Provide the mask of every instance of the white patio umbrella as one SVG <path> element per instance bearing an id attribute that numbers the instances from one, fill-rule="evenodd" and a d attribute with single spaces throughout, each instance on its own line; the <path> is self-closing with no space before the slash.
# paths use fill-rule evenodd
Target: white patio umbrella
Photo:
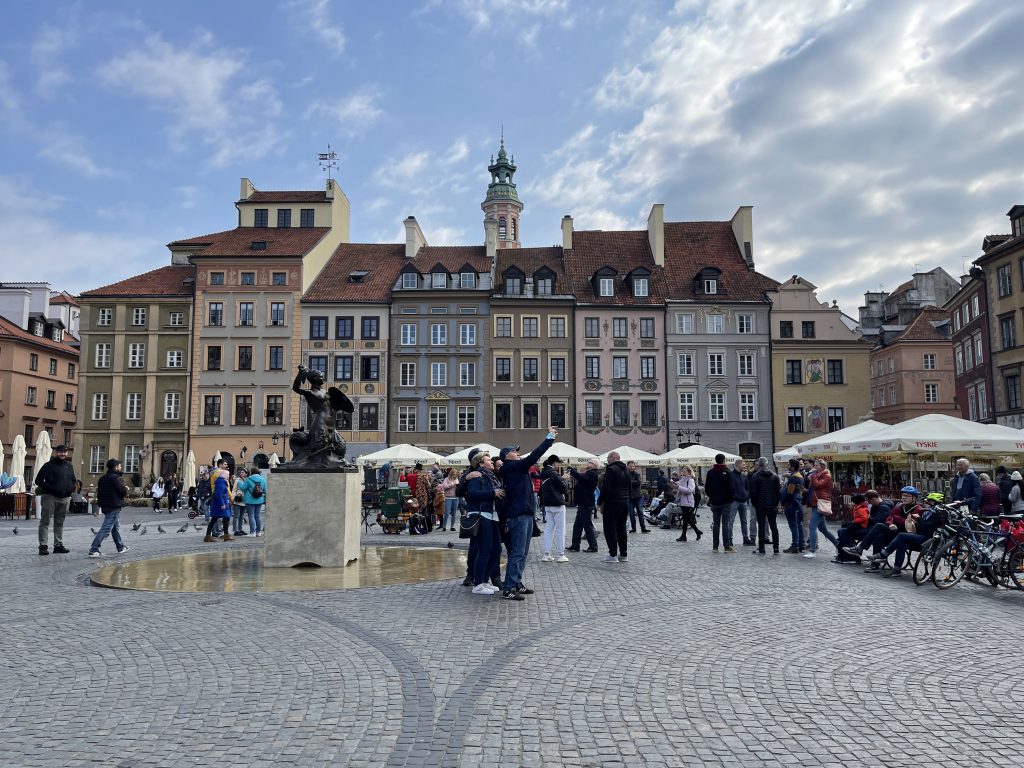
<path id="1" fill-rule="evenodd" d="M 602 454 L 597 457 L 601 463 L 607 463 L 609 454 L 613 452 L 617 452 L 624 463 L 631 461 L 635 461 L 638 466 L 655 466 L 662 463 L 659 456 L 639 449 L 628 446 L 620 446 L 620 447 Z"/>
<path id="2" fill-rule="evenodd" d="M 866 420 L 851 426 L 822 435 L 814 437 L 797 444 L 791 447 L 803 458 L 831 458 L 837 454 L 839 444 L 844 441 L 855 440 L 868 436 L 890 426 L 874 420 Z"/>
<path id="3" fill-rule="evenodd" d="M 468 466 L 469 462 L 468 455 L 471 450 L 478 449 L 487 452 L 493 457 L 497 457 L 500 449 L 488 443 L 482 443 L 451 454 L 443 458 L 439 463 L 443 466 Z"/>
<path id="4" fill-rule="evenodd" d="M 723 454 L 727 463 L 734 462 L 742 457 L 704 445 L 691 445 L 684 448 L 677 448 L 659 456 L 661 464 L 687 464 L 697 467 L 709 467 L 714 465 L 715 455 Z"/>
<path id="5" fill-rule="evenodd" d="M 197 471 L 195 455 L 190 448 L 186 458 L 183 485 L 186 492 L 197 485 Z"/>
<path id="6" fill-rule="evenodd" d="M 17 481 L 11 489 L 11 493 L 22 493 L 26 492 L 26 484 L 24 479 L 25 471 L 25 464 L 27 456 L 27 449 L 24 438 L 20 433 L 15 438 L 13 442 L 12 453 L 12 459 L 10 475 L 16 477 Z"/>
<path id="7" fill-rule="evenodd" d="M 222 459 L 222 455 L 219 451 L 217 452 L 216 452 L 213 458 L 213 462 L 214 468 Z"/>
<path id="8" fill-rule="evenodd" d="M 773 460 L 778 465 L 784 465 L 788 464 L 789 460 L 794 458 L 799 459 L 800 455 L 794 446 L 791 446 L 773 454 Z"/>
<path id="9" fill-rule="evenodd" d="M 876 430 L 858 438 L 837 441 L 836 460 L 843 460 L 859 455 L 887 455 L 927 454 L 943 458 L 953 458 L 961 456 L 1007 456 L 1024 454 L 1024 440 L 1021 431 L 1000 425 L 982 424 L 941 414 L 928 414 L 893 425 L 881 425 Z"/>
<path id="10" fill-rule="evenodd" d="M 270 468 L 275 468 L 281 464 L 280 458 L 276 452 L 273 452 L 269 458 L 268 463 Z"/>
<path id="11" fill-rule="evenodd" d="M 556 455 L 565 463 L 573 465 L 581 465 L 592 459 L 597 459 L 596 455 L 572 445 L 562 442 L 556 442 L 541 456 L 541 462 L 550 455 Z"/>
<path id="12" fill-rule="evenodd" d="M 356 459 L 356 463 L 360 465 L 372 460 L 378 464 L 389 463 L 407 464 L 440 462 L 444 457 L 430 451 L 408 444 L 403 443 L 361 456 Z"/>

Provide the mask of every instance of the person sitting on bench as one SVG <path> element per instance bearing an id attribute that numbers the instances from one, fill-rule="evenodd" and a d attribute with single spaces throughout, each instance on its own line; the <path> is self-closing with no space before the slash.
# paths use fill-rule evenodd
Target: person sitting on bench
<path id="1" fill-rule="evenodd" d="M 877 553 L 878 547 L 888 545 L 898 534 L 906 531 L 905 521 L 908 516 L 914 514 L 919 514 L 924 510 L 918 502 L 919 492 L 914 486 L 906 486 L 901 491 L 901 503 L 894 507 L 883 523 L 877 524 L 870 528 L 866 536 L 858 545 L 843 549 L 847 554 L 860 558 L 869 546 L 874 547 Z M 867 569 L 871 572 L 879 572 L 883 561 L 873 558 Z"/>

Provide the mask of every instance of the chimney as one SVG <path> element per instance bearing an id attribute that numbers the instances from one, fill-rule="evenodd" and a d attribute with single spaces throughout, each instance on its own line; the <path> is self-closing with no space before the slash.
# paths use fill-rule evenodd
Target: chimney
<path id="1" fill-rule="evenodd" d="M 414 216 L 409 216 L 404 220 L 404 224 L 406 231 L 406 242 L 405 255 L 407 259 L 413 259 L 417 254 L 421 247 L 427 245 L 426 240 Z"/>
<path id="2" fill-rule="evenodd" d="M 487 258 L 493 261 L 495 257 L 498 244 L 498 220 L 492 217 L 487 217 L 484 222 L 485 236 L 485 246 Z"/>
<path id="3" fill-rule="evenodd" d="M 571 216 L 564 215 L 561 223 L 562 235 L 562 246 L 563 250 L 571 250 L 573 247 L 573 220 Z"/>
<path id="4" fill-rule="evenodd" d="M 664 204 L 653 204 L 647 222 L 649 243 L 651 252 L 653 256 L 655 265 L 663 267 L 665 262 L 664 245 Z"/>
<path id="5" fill-rule="evenodd" d="M 333 200 L 335 195 L 336 184 L 336 180 L 332 179 L 327 179 L 326 182 L 325 192 L 325 196 L 327 200 Z"/>
<path id="6" fill-rule="evenodd" d="M 749 268 L 754 269 L 752 228 L 752 206 L 740 206 L 733 216 L 730 222 L 737 245 Z"/>
<path id="7" fill-rule="evenodd" d="M 242 177 L 240 181 L 240 200 L 247 200 L 256 190 L 249 178 Z"/>

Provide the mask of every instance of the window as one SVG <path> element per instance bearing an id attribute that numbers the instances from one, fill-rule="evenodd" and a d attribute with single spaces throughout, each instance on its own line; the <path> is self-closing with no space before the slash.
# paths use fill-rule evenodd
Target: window
<path id="1" fill-rule="evenodd" d="M 239 302 L 239 326 L 248 326 L 250 327 L 254 325 L 254 302 Z"/>
<path id="2" fill-rule="evenodd" d="M 179 327 L 184 325 L 184 313 L 175 311 L 169 313 L 169 325 Z"/>
<path id="3" fill-rule="evenodd" d="M 326 340 L 328 336 L 327 328 L 328 318 L 323 316 L 314 316 L 309 318 L 310 338 L 314 340 Z M 348 338 L 351 338 L 351 320 L 349 326 L 349 334 Z"/>
<path id="4" fill-rule="evenodd" d="M 845 424 L 844 409 L 840 407 L 829 407 L 827 410 L 827 418 L 828 432 L 833 432 L 844 428 Z"/>
<path id="5" fill-rule="evenodd" d="M 535 403 L 524 403 L 522 417 L 522 429 L 535 429 L 539 427 L 539 405 Z"/>
<path id="6" fill-rule="evenodd" d="M 363 381 L 379 381 L 381 374 L 381 357 L 375 354 L 364 354 L 359 359 L 359 378 Z"/>
<path id="7" fill-rule="evenodd" d="M 283 370 L 284 356 L 284 346 L 271 346 L 269 349 L 269 353 L 268 366 L 269 370 Z"/>
<path id="8" fill-rule="evenodd" d="M 737 316 L 737 331 L 741 334 L 752 334 L 754 331 L 754 316 L 750 314 L 741 314 Z"/>
<path id="9" fill-rule="evenodd" d="M 431 345 L 447 345 L 447 324 L 431 324 Z"/>
<path id="10" fill-rule="evenodd" d="M 522 317 L 522 338 L 537 338 L 539 335 L 539 319 L 536 317 Z"/>
<path id="11" fill-rule="evenodd" d="M 147 313 L 147 309 L 143 307 L 133 307 L 132 325 L 137 326 L 144 326 L 146 323 Z"/>
<path id="12" fill-rule="evenodd" d="M 880 408 L 886 406 L 886 396 L 884 387 L 880 387 L 878 391 L 879 403 Z"/>
<path id="13" fill-rule="evenodd" d="M 802 373 L 802 360 L 785 360 L 786 372 L 786 378 L 785 383 L 788 385 L 799 384 L 803 384 Z"/>
<path id="14" fill-rule="evenodd" d="M 472 289 L 476 287 L 476 280 L 477 276 L 475 272 L 464 272 L 460 274 L 460 287 L 464 289 Z"/>
<path id="15" fill-rule="evenodd" d="M 623 356 L 615 356 L 612 360 L 612 379 L 628 379 L 628 358 Z"/>
<path id="16" fill-rule="evenodd" d="M 754 355 L 747 353 L 740 353 L 738 356 L 738 375 L 741 376 L 750 377 L 755 375 L 754 362 Z"/>
<path id="17" fill-rule="evenodd" d="M 505 240 L 507 237 L 507 222 L 506 217 L 502 216 L 498 220 L 498 235 L 500 240 Z"/>
<path id="18" fill-rule="evenodd" d="M 26 398 L 25 402 L 29 405 L 37 405 L 37 388 L 33 386 L 28 386 L 26 389 Z"/>
<path id="19" fill-rule="evenodd" d="M 987 401 L 985 385 L 984 383 L 979 383 L 977 387 L 978 409 L 979 419 L 985 419 L 988 417 L 987 408 Z"/>
<path id="20" fill-rule="evenodd" d="M 417 334 L 417 325 L 414 323 L 403 323 L 400 327 L 400 344 L 404 346 L 411 346 L 416 344 Z"/>
<path id="21" fill-rule="evenodd" d="M 999 318 L 1000 327 L 1001 343 L 1003 349 L 1009 349 L 1016 346 L 1015 319 L 1013 315 Z"/>
<path id="22" fill-rule="evenodd" d="M 448 415 L 448 411 L 447 406 L 430 406 L 429 411 L 429 432 L 444 432 L 448 431 L 448 425 L 447 421 Z"/>
<path id="23" fill-rule="evenodd" d="M 961 320 L 960 309 L 958 308 L 953 314 L 953 321 L 954 331 L 959 331 L 961 327 Z"/>
<path id="24" fill-rule="evenodd" d="M 261 208 L 254 210 L 254 226 L 260 228 L 264 228 L 269 226 L 269 209 Z"/>
<path id="25" fill-rule="evenodd" d="M 889 385 L 889 401 L 891 405 L 895 405 L 897 401 L 896 394 L 896 389 L 895 385 Z"/>
<path id="26" fill-rule="evenodd" d="M 629 400 L 616 399 L 612 401 L 612 420 L 613 426 L 620 427 L 626 427 L 630 425 L 629 414 Z"/>
<path id="27" fill-rule="evenodd" d="M 497 403 L 495 406 L 495 429 L 508 429 L 512 428 L 511 417 L 511 404 L 507 403 Z"/>
<path id="28" fill-rule="evenodd" d="M 652 356 L 641 356 L 640 361 L 640 379 L 656 379 L 656 357 Z"/>
<path id="29" fill-rule="evenodd" d="M 237 369 L 241 371 L 249 371 L 253 369 L 253 347 L 248 345 L 238 346 L 238 356 Z"/>
<path id="30" fill-rule="evenodd" d="M 549 424 L 563 430 L 566 424 L 566 407 L 564 403 L 551 403 L 549 406 Z"/>
<path id="31" fill-rule="evenodd" d="M 704 293 L 707 294 L 717 294 L 717 279 L 706 279 L 703 281 Z"/>
<path id="32" fill-rule="evenodd" d="M 936 370 L 936 355 L 933 353 L 928 353 L 923 355 L 923 370 Z M 892 357 L 888 357 L 888 370 L 891 374 L 894 370 L 894 362 Z"/>
<path id="33" fill-rule="evenodd" d="M 24 437 L 27 444 L 31 445 L 33 442 L 35 434 L 34 432 L 35 426 L 32 424 L 26 424 L 24 430 Z M 31 475 L 31 473 L 26 470 L 26 475 Z"/>
<path id="34" fill-rule="evenodd" d="M 549 317 L 549 338 L 566 338 L 567 333 L 566 322 L 566 318 L 562 317 Z"/>
<path id="35" fill-rule="evenodd" d="M 585 404 L 584 416 L 585 426 L 590 427 L 598 427 L 602 426 L 602 402 L 599 400 L 585 400 Z"/>
<path id="36" fill-rule="evenodd" d="M 431 288 L 438 289 L 443 289 L 447 287 L 447 283 L 448 277 L 447 273 L 441 272 L 436 272 L 431 274 Z"/>
<path id="37" fill-rule="evenodd" d="M 460 373 L 460 386 L 465 387 L 476 387 L 476 364 L 472 362 L 462 362 L 459 367 Z"/>
<path id="38" fill-rule="evenodd" d="M 676 314 L 676 332 L 679 334 L 693 334 L 693 314 Z"/>
<path id="39" fill-rule="evenodd" d="M 741 421 L 755 421 L 757 417 L 756 414 L 756 393 L 752 392 L 739 392 L 739 417 Z"/>
<path id="40" fill-rule="evenodd" d="M 379 338 L 379 318 L 375 317 L 363 317 L 361 320 L 361 338 L 365 340 L 375 340 Z"/>
<path id="41" fill-rule="evenodd" d="M 536 278 L 535 283 L 535 291 L 537 296 L 549 296 L 553 294 L 553 286 L 554 282 L 552 278 L 546 277 L 542 278 Z"/>
<path id="42" fill-rule="evenodd" d="M 1012 291 L 1012 276 L 1011 271 L 1012 267 L 1009 263 L 998 268 L 997 273 L 998 295 L 1001 298 L 1011 295 Z"/>
<path id="43" fill-rule="evenodd" d="M 1019 375 L 1006 375 L 1005 382 L 1007 406 L 1008 410 L 1016 410 L 1022 408 L 1020 377 Z"/>
<path id="44" fill-rule="evenodd" d="M 166 420 L 179 420 L 181 417 L 181 393 L 175 392 L 166 392 L 164 402 L 164 414 L 163 418 Z"/>
<path id="45" fill-rule="evenodd" d="M 709 419 L 713 421 L 723 421 L 726 419 L 725 400 L 725 393 L 709 393 Z"/>
<path id="46" fill-rule="evenodd" d="M 270 309 L 271 326 L 285 326 L 285 304 L 282 302 L 271 302 Z"/>
<path id="47" fill-rule="evenodd" d="M 589 356 L 585 356 L 585 378 L 595 379 L 600 378 L 600 357 L 587 355 Z"/>
<path id="48" fill-rule="evenodd" d="M 272 286 L 287 286 L 287 272 L 272 272 Z"/>
<path id="49" fill-rule="evenodd" d="M 402 274 L 401 284 L 401 288 L 406 289 L 417 289 L 417 283 L 418 273 L 414 272 L 406 272 Z"/>
<path id="50" fill-rule="evenodd" d="M 844 376 L 844 361 L 841 359 L 828 359 L 826 362 L 826 384 L 841 384 L 845 383 Z"/>
<path id="51" fill-rule="evenodd" d="M 327 361 L 328 359 L 326 355 L 309 355 L 309 368 L 318 372 L 326 378 L 327 374 Z"/>
<path id="52" fill-rule="evenodd" d="M 599 279 L 599 296 L 604 297 L 610 297 L 614 296 L 614 279 L 603 277 Z"/>
<path id="53" fill-rule="evenodd" d="M 924 385 L 925 395 L 925 402 L 931 404 L 938 402 L 938 383 L 927 383 Z"/>
<path id="54" fill-rule="evenodd" d="M 64 410 L 69 412 L 74 410 L 74 395 L 70 393 L 65 393 L 65 399 Z"/>
<path id="55" fill-rule="evenodd" d="M 654 427 L 658 425 L 658 402 L 655 400 L 643 400 L 640 404 L 640 425 L 644 427 Z"/>
<path id="56" fill-rule="evenodd" d="M 140 462 L 140 446 L 131 444 L 126 444 L 124 454 L 123 471 L 128 474 L 139 472 Z"/>
<path id="57" fill-rule="evenodd" d="M 632 281 L 633 289 L 633 297 L 647 297 L 649 294 L 649 280 L 645 277 L 634 277 Z"/>
<path id="58" fill-rule="evenodd" d="M 964 356 L 962 347 L 959 345 L 957 345 L 955 351 L 955 368 L 958 375 L 963 373 Z"/>
<path id="59" fill-rule="evenodd" d="M 129 343 L 128 368 L 145 368 L 145 343 Z"/>
<path id="60" fill-rule="evenodd" d="M 803 408 L 797 407 L 787 408 L 787 432 L 794 433 L 804 433 Z"/>
<path id="61" fill-rule="evenodd" d="M 512 336 L 512 318 L 509 316 L 499 316 L 495 318 L 495 336 L 511 338 Z"/>
<path id="62" fill-rule="evenodd" d="M 622 339 L 627 338 L 628 332 L 627 318 L 613 318 L 613 338 Z"/>
<path id="63" fill-rule="evenodd" d="M 314 227 L 314 209 L 305 208 L 300 210 L 300 227 L 305 228 L 310 228 Z"/>
<path id="64" fill-rule="evenodd" d="M 354 319 L 349 316 L 336 317 L 335 338 L 341 340 L 350 340 L 354 338 Z M 313 319 L 324 319 L 324 334 L 323 338 L 326 338 L 326 318 L 311 318 Z"/>
<path id="65" fill-rule="evenodd" d="M 41 337 L 45 336 L 45 327 L 44 323 L 33 323 L 32 326 L 34 335 Z"/>
<path id="66" fill-rule="evenodd" d="M 600 329 L 599 318 L 593 317 L 588 317 L 584 319 L 584 338 L 599 338 L 600 334 Z"/>
<path id="67" fill-rule="evenodd" d="M 104 420 L 107 418 L 109 397 L 106 393 L 97 393 L 93 395 L 92 406 L 92 420 Z"/>
<path id="68" fill-rule="evenodd" d="M 725 376 L 724 353 L 708 353 L 708 376 Z"/>
<path id="69" fill-rule="evenodd" d="M 498 382 L 511 382 L 511 358 L 507 357 L 499 357 L 495 359 L 495 380 Z"/>
<path id="70" fill-rule="evenodd" d="M 208 316 L 208 326 L 223 326 L 223 302 L 211 302 L 208 307 L 209 311 Z"/>
<path id="71" fill-rule="evenodd" d="M 237 425 L 252 425 L 252 395 L 235 395 L 234 422 Z"/>
<path id="72" fill-rule="evenodd" d="M 241 286 L 255 286 L 255 272 L 241 272 Z"/>
<path id="73" fill-rule="evenodd" d="M 984 357 L 983 354 L 982 337 L 980 334 L 974 336 L 975 355 L 975 359 L 978 365 L 982 365 Z"/>
<path id="74" fill-rule="evenodd" d="M 57 360 L 52 357 L 49 361 L 49 371 L 50 375 L 57 375 Z"/>
<path id="75" fill-rule="evenodd" d="M 801 321 L 801 330 L 802 338 L 815 338 L 815 321 Z"/>
<path id="76" fill-rule="evenodd" d="M 691 392 L 682 392 L 678 394 L 679 410 L 679 416 L 680 420 L 689 421 L 695 420 L 695 395 Z"/>
<path id="77" fill-rule="evenodd" d="M 707 333 L 712 334 L 722 334 L 724 331 L 724 316 L 720 314 L 708 314 L 706 318 L 707 328 Z"/>
<path id="78" fill-rule="evenodd" d="M 265 424 L 270 425 L 281 425 L 283 422 L 283 417 L 284 397 L 280 395 L 267 395 L 265 401 Z"/>
<path id="79" fill-rule="evenodd" d="M 793 321 L 780 321 L 780 338 L 793 338 L 794 334 Z"/>
<path id="80" fill-rule="evenodd" d="M 640 338 L 645 339 L 651 339 L 655 338 L 655 318 L 641 318 L 639 324 Z"/>
<path id="81" fill-rule="evenodd" d="M 412 432 L 416 431 L 416 406 L 399 406 L 398 411 L 398 432 Z"/>
<path id="82" fill-rule="evenodd" d="M 539 382 L 539 362 L 538 358 L 532 357 L 527 357 L 522 359 L 523 381 L 526 382 Z"/>
<path id="83" fill-rule="evenodd" d="M 430 386 L 435 387 L 447 386 L 447 363 L 441 362 L 434 362 L 430 364 Z"/>
<path id="84" fill-rule="evenodd" d="M 90 445 L 90 456 L 89 465 L 91 474 L 99 474 L 105 472 L 105 463 L 107 459 L 106 452 L 106 447 L 101 445 Z"/>
<path id="85" fill-rule="evenodd" d="M 677 376 L 693 376 L 693 355 L 689 353 L 677 353 Z"/>
<path id="86" fill-rule="evenodd" d="M 973 421 L 977 419 L 977 403 L 975 390 L 971 388 L 967 390 L 968 400 L 968 418 Z"/>
<path id="87" fill-rule="evenodd" d="M 95 347 L 95 368 L 110 368 L 111 350 L 111 343 L 98 343 Z M 30 362 L 30 369 L 31 367 L 31 360 Z"/>
<path id="88" fill-rule="evenodd" d="M 549 359 L 549 380 L 552 382 L 566 382 L 566 360 L 563 358 L 553 358 L 555 357 Z"/>
<path id="89" fill-rule="evenodd" d="M 184 354 L 182 350 L 168 350 L 166 354 L 166 368 L 179 368 L 183 367 L 183 362 Z"/>
<path id="90" fill-rule="evenodd" d="M 221 346 L 207 346 L 207 369 L 212 371 L 221 369 Z"/>
<path id="91" fill-rule="evenodd" d="M 277 209 L 277 228 L 291 228 L 291 215 L 292 211 L 289 209 Z"/>
<path id="92" fill-rule="evenodd" d="M 335 357 L 335 381 L 353 381 L 353 357 L 350 355 L 340 355 Z"/>
<path id="93" fill-rule="evenodd" d="M 379 403 L 360 403 L 359 408 L 359 430 L 377 430 L 379 425 Z"/>
<path id="94" fill-rule="evenodd" d="M 38 371 L 39 358 L 38 355 L 34 353 L 30 353 L 29 367 L 30 371 Z"/>
<path id="95" fill-rule="evenodd" d="M 353 422 L 352 415 L 351 413 L 341 412 L 337 412 L 335 416 L 335 430 L 351 430 Z"/>
<path id="96" fill-rule="evenodd" d="M 64 337 L 64 332 L 60 328 L 54 327 L 51 333 L 51 339 L 56 342 L 62 342 Z"/>
<path id="97" fill-rule="evenodd" d="M 97 312 L 97 326 L 108 326 L 112 324 L 112 318 L 113 312 L 112 308 L 99 308 Z"/>
<path id="98" fill-rule="evenodd" d="M 522 278 L 515 276 L 508 276 L 504 278 L 505 295 L 518 295 L 522 294 Z"/>
<path id="99" fill-rule="evenodd" d="M 210 272 L 210 284 L 213 285 L 223 286 L 225 283 L 225 273 L 221 271 Z"/>
<path id="100" fill-rule="evenodd" d="M 142 414 L 142 393 L 128 393 L 126 399 L 126 419 L 130 421 L 141 420 Z"/>
<path id="101" fill-rule="evenodd" d="M 470 346 L 476 344 L 476 331 L 477 327 L 475 323 L 460 323 L 459 328 L 459 343 L 463 346 Z"/>
<path id="102" fill-rule="evenodd" d="M 975 319 L 979 317 L 980 313 L 980 308 L 979 295 L 975 294 L 972 298 L 971 305 L 972 305 L 973 315 Z"/>

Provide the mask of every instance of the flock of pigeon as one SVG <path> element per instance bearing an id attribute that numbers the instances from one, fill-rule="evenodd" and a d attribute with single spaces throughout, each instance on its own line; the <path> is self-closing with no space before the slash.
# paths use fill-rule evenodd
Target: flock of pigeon
<path id="1" fill-rule="evenodd" d="M 138 535 L 145 535 L 148 531 L 148 527 L 139 522 L 132 525 L 131 531 L 140 533 Z M 176 530 L 176 533 L 186 533 L 190 523 L 186 522 L 181 527 Z M 161 525 L 157 525 L 157 531 L 162 534 L 168 533 Z M 195 531 L 200 531 L 204 527 L 200 525 L 192 524 Z M 19 527 L 13 528 L 13 535 L 19 535 Z M 98 531 L 94 528 L 89 529 L 95 535 Z"/>

